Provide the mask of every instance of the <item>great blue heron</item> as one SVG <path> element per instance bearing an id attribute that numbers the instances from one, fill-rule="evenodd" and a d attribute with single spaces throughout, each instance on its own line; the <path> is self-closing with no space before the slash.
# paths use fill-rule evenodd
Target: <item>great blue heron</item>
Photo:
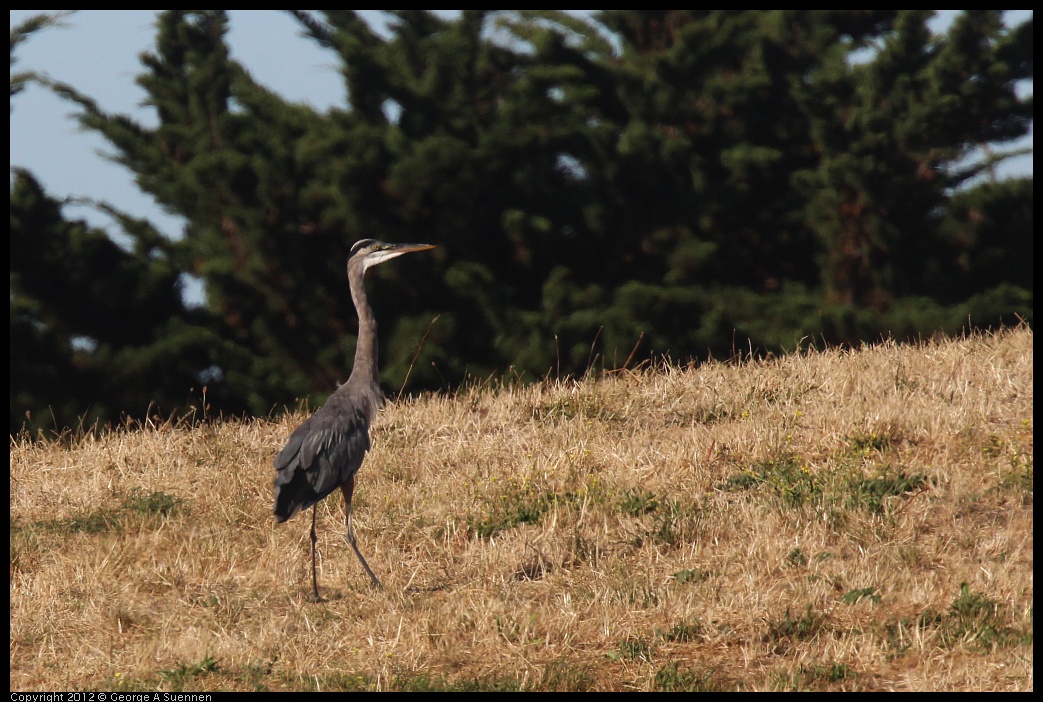
<path id="1" fill-rule="evenodd" d="M 277 522 L 285 522 L 302 509 L 313 508 L 311 535 L 312 574 L 314 597 L 319 600 L 316 571 L 316 524 L 315 505 L 339 487 L 345 499 L 346 538 L 375 586 L 380 589 L 381 584 L 357 547 L 351 524 L 351 504 L 356 475 L 370 446 L 369 427 L 384 399 L 379 387 L 377 324 L 368 302 L 364 286 L 364 276 L 368 268 L 406 253 L 435 248 L 428 244 L 390 244 L 365 238 L 353 244 L 347 266 L 350 291 L 359 319 L 359 328 L 353 368 L 347 382 L 341 385 L 315 413 L 308 418 L 291 434 L 285 447 L 273 460 L 276 469 L 274 514 Z"/>

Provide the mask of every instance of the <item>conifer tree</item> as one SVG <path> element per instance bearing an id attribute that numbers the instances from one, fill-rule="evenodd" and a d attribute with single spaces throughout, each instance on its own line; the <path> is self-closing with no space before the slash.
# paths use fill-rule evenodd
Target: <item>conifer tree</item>
<path id="1" fill-rule="evenodd" d="M 929 32 L 927 11 L 604 11 L 586 19 L 558 11 L 464 11 L 453 20 L 422 10 L 390 11 L 387 33 L 377 33 L 353 11 L 292 12 L 305 32 L 341 63 L 347 102 L 323 113 L 287 102 L 260 85 L 228 55 L 225 11 L 168 11 L 160 17 L 155 50 L 145 55 L 140 81 L 160 122 L 154 129 L 105 112 L 70 85 L 54 87 L 81 107 L 80 122 L 106 136 L 143 189 L 187 221 L 183 239 L 168 244 L 170 264 L 205 281 L 215 365 L 228 405 L 263 414 L 296 398 L 321 399 L 346 377 L 351 364 L 356 320 L 343 277 L 350 244 L 359 238 L 434 242 L 439 250 L 373 275 L 369 284 L 380 325 L 385 389 L 453 386 L 470 375 L 581 373 L 597 358 L 608 367 L 665 353 L 677 360 L 744 349 L 779 350 L 805 337 L 834 342 L 960 328 L 973 308 L 973 323 L 988 325 L 1031 314 L 1031 277 L 1016 261 L 1031 245 L 1031 188 L 1016 184 L 959 190 L 995 160 L 966 161 L 983 146 L 1026 134 L 1033 106 L 1015 87 L 1032 76 L 1031 21 L 1007 30 L 999 10 L 964 13 L 944 36 Z"/>
<path id="2" fill-rule="evenodd" d="M 832 300 L 886 309 L 893 298 L 908 295 L 930 295 L 928 262 L 941 255 L 940 220 L 955 189 L 993 165 L 992 159 L 965 160 L 982 146 L 1024 135 L 1032 115 L 1032 100 L 1017 97 L 1017 81 L 1031 77 L 1031 20 L 1013 30 L 1004 29 L 1001 10 L 962 12 L 945 36 L 934 37 L 927 27 L 932 11 L 900 11 L 888 32 L 882 36 L 879 51 L 867 62 L 853 65 L 841 55 L 820 67 L 802 101 L 810 119 L 815 148 L 821 155 L 820 167 L 801 173 L 802 192 L 808 197 L 809 224 L 823 242 L 823 285 Z"/>
<path id="3" fill-rule="evenodd" d="M 148 224 L 100 204 L 113 218 L 129 248 L 119 246 L 103 231 L 78 220 L 66 220 L 60 202 L 47 194 L 30 172 L 15 168 L 10 195 L 10 431 L 62 430 L 67 427 L 89 427 L 130 417 L 181 415 L 202 403 L 203 387 L 209 381 L 218 396 L 224 389 L 206 374 L 218 361 L 219 338 L 210 332 L 205 316 L 186 308 L 181 296 L 180 271 L 164 238 Z M 63 15 L 38 15 L 11 30 L 11 66 L 15 65 L 15 48 L 33 32 L 61 21 Z M 11 98 L 28 84 L 41 79 L 30 71 L 11 75 Z"/>
<path id="4" fill-rule="evenodd" d="M 20 170 L 15 176 L 10 198 L 11 310 L 11 432 L 25 426 L 30 429 L 76 427 L 119 421 L 121 417 L 177 416 L 202 403 L 203 387 L 209 381 L 216 396 L 223 391 L 205 372 L 219 357 L 212 351 L 219 342 L 200 319 L 183 305 L 178 270 L 164 251 L 161 236 L 146 223 L 122 217 L 122 234 L 135 238 L 135 248 L 128 252 L 113 242 L 104 231 L 62 217 L 61 203 L 47 195 L 30 174 Z"/>

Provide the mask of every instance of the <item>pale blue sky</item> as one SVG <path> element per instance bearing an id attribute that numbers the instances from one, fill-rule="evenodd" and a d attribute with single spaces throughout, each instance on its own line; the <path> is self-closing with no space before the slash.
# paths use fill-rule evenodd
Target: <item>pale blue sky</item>
<path id="1" fill-rule="evenodd" d="M 80 196 L 105 201 L 135 216 L 146 216 L 168 235 L 180 234 L 180 219 L 164 215 L 152 199 L 137 188 L 130 171 L 101 157 L 98 152 L 111 152 L 103 138 L 93 133 L 81 131 L 71 116 L 75 107 L 36 85 L 13 98 L 10 119 L 10 164 L 28 168 L 54 197 Z M 156 124 L 154 113 L 141 107 L 146 94 L 134 81 L 141 70 L 140 53 L 154 49 L 156 10 L 113 11 L 91 10 L 77 12 L 63 20 L 63 26 L 41 29 L 17 48 L 15 70 L 34 70 L 73 86 L 96 101 L 104 110 L 129 114 L 147 126 Z M 345 104 L 345 91 L 332 54 L 301 35 L 299 25 L 283 11 L 230 11 L 229 43 L 234 58 L 247 66 L 256 79 L 290 100 L 304 102 L 319 109 Z M 90 207 L 68 206 L 66 216 L 81 217 L 96 225 L 108 225 L 108 217 Z M 11 10 L 11 26 L 39 11 Z"/>
<path id="2" fill-rule="evenodd" d="M 133 215 L 147 217 L 164 232 L 175 237 L 181 232 L 180 219 L 164 214 L 156 204 L 135 186 L 130 172 L 98 155 L 109 150 L 101 137 L 89 132 L 81 132 L 72 118 L 73 106 L 35 85 L 13 98 L 10 119 L 10 164 L 31 170 L 53 197 L 85 197 L 105 201 Z M 69 84 L 96 100 L 106 111 L 126 113 L 145 124 L 154 124 L 154 115 L 140 106 L 146 94 L 134 82 L 141 69 L 139 54 L 154 47 L 156 10 L 78 11 L 64 20 L 64 26 L 40 30 L 17 48 L 15 70 L 34 70 Z M 298 24 L 283 11 L 232 10 L 230 14 L 229 42 L 233 57 L 247 67 L 257 80 L 288 99 L 306 103 L 320 110 L 345 104 L 345 92 L 333 55 L 302 36 Z M 65 216 L 84 219 L 97 226 L 108 226 L 109 217 L 91 208 L 69 205 Z M 1001 175 L 1032 173 L 1032 157 L 1028 156 L 1010 161 L 1000 169 Z M 11 26 L 31 15 L 46 11 L 10 10 Z M 1019 21 L 1032 14 L 1028 11 L 1014 11 L 1008 19 Z M 381 17 L 378 11 L 363 11 L 373 18 Z M 1031 135 L 1020 145 L 1032 145 Z"/>

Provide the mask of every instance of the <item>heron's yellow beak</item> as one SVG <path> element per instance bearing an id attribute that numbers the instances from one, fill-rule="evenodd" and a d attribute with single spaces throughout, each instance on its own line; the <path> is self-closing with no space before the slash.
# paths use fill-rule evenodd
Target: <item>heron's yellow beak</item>
<path id="1" fill-rule="evenodd" d="M 393 249 L 399 252 L 403 253 L 427 250 L 436 248 L 436 245 L 417 243 L 411 244 L 394 244 Z"/>

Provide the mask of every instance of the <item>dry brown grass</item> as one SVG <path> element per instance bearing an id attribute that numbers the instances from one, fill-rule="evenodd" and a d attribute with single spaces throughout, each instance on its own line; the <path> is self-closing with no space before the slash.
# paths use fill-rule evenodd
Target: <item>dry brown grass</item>
<path id="1" fill-rule="evenodd" d="M 342 537 L 343 507 L 336 494 L 320 506 L 320 586 L 328 602 L 310 603 L 308 514 L 276 527 L 271 518 L 271 459 L 301 417 L 136 429 L 42 443 L 11 442 L 11 688 L 21 690 L 439 690 L 790 690 L 794 689 L 1027 690 L 1032 688 L 1033 517 L 1032 331 L 1020 330 L 912 347 L 886 343 L 856 351 L 815 352 L 768 361 L 617 373 L 598 380 L 470 389 L 449 397 L 428 396 L 390 405 L 379 419 L 356 492 L 356 529 L 361 549 L 386 586 L 375 592 Z"/>

